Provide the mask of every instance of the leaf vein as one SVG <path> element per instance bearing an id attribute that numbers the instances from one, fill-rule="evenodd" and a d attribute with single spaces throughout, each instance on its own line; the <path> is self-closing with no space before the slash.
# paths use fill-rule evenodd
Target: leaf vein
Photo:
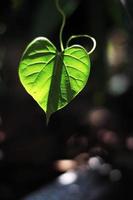
<path id="1" fill-rule="evenodd" d="M 46 51 L 38 51 L 29 53 L 29 56 L 33 56 L 37 54 L 55 54 L 55 52 L 53 51 L 48 51 L 50 50 Z"/>
<path id="2" fill-rule="evenodd" d="M 38 75 L 34 81 L 34 82 L 37 81 L 38 78 L 40 74 L 43 70 L 45 68 L 46 68 L 47 65 L 51 63 L 54 59 L 56 57 L 52 57 L 46 64 L 40 71 L 38 74 Z"/>
<path id="3" fill-rule="evenodd" d="M 77 68 L 74 67 L 70 65 L 66 65 L 68 68 L 71 68 L 78 71 L 84 75 L 86 78 L 86 74 L 82 71 Z M 63 64 L 65 65 L 65 63 Z"/>
<path id="4" fill-rule="evenodd" d="M 64 56 L 67 56 L 72 58 L 78 61 L 87 66 L 89 66 L 87 64 L 82 61 L 78 58 L 69 54 L 64 54 Z"/>

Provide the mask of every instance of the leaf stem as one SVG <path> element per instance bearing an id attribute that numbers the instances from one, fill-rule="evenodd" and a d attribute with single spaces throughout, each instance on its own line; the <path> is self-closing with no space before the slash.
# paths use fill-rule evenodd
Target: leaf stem
<path id="1" fill-rule="evenodd" d="M 66 22 L 66 18 L 65 14 L 61 8 L 59 4 L 59 0 L 55 0 L 56 6 L 57 9 L 62 16 L 62 24 L 60 30 L 59 38 L 60 42 L 60 45 L 61 51 L 64 51 L 64 48 L 62 38 L 63 30 Z"/>
<path id="2" fill-rule="evenodd" d="M 71 40 L 76 38 L 85 37 L 91 39 L 93 43 L 93 45 L 92 49 L 87 53 L 90 54 L 95 50 L 96 46 L 96 40 L 92 37 L 88 35 L 74 35 L 70 37 L 67 42 L 66 47 L 68 47 Z"/>

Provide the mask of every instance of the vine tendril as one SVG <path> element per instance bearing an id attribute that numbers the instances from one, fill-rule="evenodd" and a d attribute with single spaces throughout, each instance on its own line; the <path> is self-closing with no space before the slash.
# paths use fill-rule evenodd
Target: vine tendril
<path id="1" fill-rule="evenodd" d="M 63 32 L 66 21 L 66 16 L 64 12 L 60 6 L 59 1 L 60 0 L 55 0 L 56 7 L 60 14 L 61 14 L 62 18 L 62 22 L 59 35 L 60 46 L 62 53 L 64 50 L 64 49 L 62 37 Z M 96 40 L 92 37 L 88 35 L 74 35 L 70 37 L 67 42 L 66 47 L 68 47 L 71 40 L 74 39 L 84 37 L 91 39 L 93 43 L 93 47 L 92 48 L 88 53 L 88 55 L 90 54 L 95 50 L 96 46 Z"/>
<path id="2" fill-rule="evenodd" d="M 92 37 L 88 35 L 74 35 L 70 37 L 67 42 L 66 47 L 68 47 L 71 40 L 74 39 L 82 37 L 85 37 L 91 39 L 93 43 L 93 47 L 92 48 L 88 53 L 88 56 L 90 54 L 95 50 L 96 46 L 96 40 Z"/>
<path id="3" fill-rule="evenodd" d="M 60 30 L 59 38 L 60 42 L 60 45 L 61 51 L 64 51 L 64 48 L 62 38 L 63 30 L 66 22 L 66 18 L 65 14 L 61 8 L 59 4 L 59 0 L 55 0 L 56 7 L 59 12 L 62 16 L 62 24 Z"/>

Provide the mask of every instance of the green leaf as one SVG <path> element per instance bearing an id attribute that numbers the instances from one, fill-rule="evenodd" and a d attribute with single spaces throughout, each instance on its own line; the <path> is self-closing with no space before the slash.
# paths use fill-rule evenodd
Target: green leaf
<path id="1" fill-rule="evenodd" d="M 26 49 L 21 59 L 19 67 L 19 75 L 21 82 L 28 93 L 35 99 L 42 109 L 46 112 L 47 120 L 48 121 L 51 115 L 51 114 L 67 105 L 84 87 L 88 79 L 89 74 L 90 70 L 90 62 L 89 57 L 86 51 L 83 47 L 79 45 L 75 45 L 68 47 L 62 52 L 58 52 L 55 47 L 48 39 L 43 37 L 39 37 L 31 42 Z"/>

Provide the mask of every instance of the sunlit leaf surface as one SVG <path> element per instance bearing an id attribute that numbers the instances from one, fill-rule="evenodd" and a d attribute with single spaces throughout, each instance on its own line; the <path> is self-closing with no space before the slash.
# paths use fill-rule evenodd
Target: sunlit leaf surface
<path id="1" fill-rule="evenodd" d="M 48 39 L 43 37 L 39 37 L 31 42 L 26 49 L 24 53 L 20 62 L 19 69 L 19 75 L 21 82 L 28 93 L 35 99 L 42 109 L 46 112 L 47 120 L 48 120 L 52 113 L 62 108 L 70 102 L 84 87 L 88 79 L 89 74 L 90 70 L 90 62 L 89 57 L 86 51 L 82 46 L 78 45 L 74 45 L 65 49 L 63 52 L 58 52 L 55 47 Z"/>

